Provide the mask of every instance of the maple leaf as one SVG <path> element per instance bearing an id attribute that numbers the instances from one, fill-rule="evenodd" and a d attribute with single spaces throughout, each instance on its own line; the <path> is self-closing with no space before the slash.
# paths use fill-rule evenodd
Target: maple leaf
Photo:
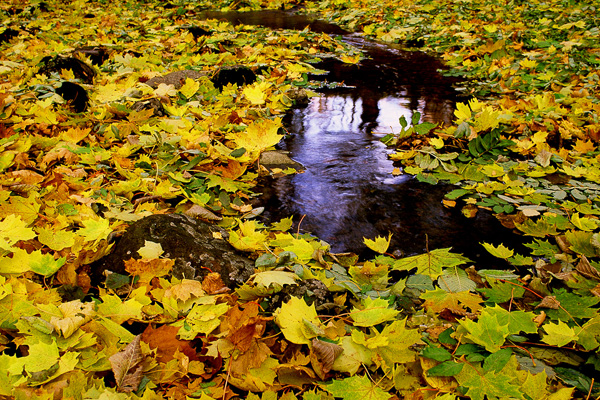
<path id="1" fill-rule="evenodd" d="M 88 241 L 95 242 L 95 243 L 102 239 L 105 239 L 112 231 L 109 220 L 102 218 L 96 219 L 86 219 L 81 221 L 84 227 L 79 229 L 76 233 L 82 236 Z"/>
<path id="2" fill-rule="evenodd" d="M 16 216 L 11 214 L 6 217 L 0 224 L 0 249 L 11 251 L 13 245 L 20 240 L 28 240 L 36 237 L 36 233 L 31 228 L 27 228 L 27 224 L 22 220 L 20 216 Z"/>
<path id="3" fill-rule="evenodd" d="M 421 294 L 420 298 L 425 300 L 423 306 L 433 312 L 438 313 L 446 309 L 453 311 L 466 311 L 468 308 L 475 313 L 481 310 L 483 306 L 480 304 L 484 301 L 481 297 L 467 291 L 455 292 L 448 292 L 442 289 L 437 289 L 433 291 L 427 291 Z"/>
<path id="4" fill-rule="evenodd" d="M 143 259 L 154 259 L 158 258 L 162 255 L 164 251 L 161 244 L 146 240 L 144 242 L 144 246 L 140 247 L 137 252 Z"/>
<path id="5" fill-rule="evenodd" d="M 368 297 L 363 300 L 363 308 L 361 309 L 355 307 L 350 313 L 350 317 L 354 320 L 354 326 L 362 326 L 364 327 L 377 325 L 386 321 L 393 320 L 400 312 L 396 310 L 390 309 L 388 301 L 381 299 L 372 299 Z"/>
<path id="6" fill-rule="evenodd" d="M 467 364 L 456 377 L 461 386 L 468 388 L 467 395 L 474 400 L 483 400 L 487 397 L 489 400 L 501 398 L 505 398 L 509 396 L 516 399 L 523 399 L 524 397 L 514 375 L 509 375 L 504 372 L 486 371 L 481 371 L 472 366 Z"/>
<path id="7" fill-rule="evenodd" d="M 560 347 L 564 346 L 572 341 L 577 341 L 579 337 L 575 332 L 575 330 L 562 321 L 558 321 L 557 325 L 551 322 L 542 325 L 547 334 L 542 339 L 542 341 L 548 344 Z"/>
<path id="8" fill-rule="evenodd" d="M 194 348 L 191 346 L 189 341 L 180 340 L 176 338 L 179 328 L 168 325 L 163 325 L 155 329 L 150 324 L 141 335 L 141 340 L 145 343 L 147 343 L 150 349 L 156 349 L 156 357 L 158 362 L 166 363 L 174 358 L 176 352 L 180 352 L 186 355 L 191 360 L 197 360 L 197 354 Z"/>
<path id="9" fill-rule="evenodd" d="M 437 249 L 424 254 L 400 259 L 396 260 L 391 269 L 400 270 L 410 270 L 417 267 L 417 273 L 430 276 L 433 280 L 441 275 L 444 267 L 448 268 L 463 264 L 472 261 L 462 255 L 450 252 L 450 248 L 443 249 Z"/>
<path id="10" fill-rule="evenodd" d="M 200 87 L 200 83 L 199 82 L 188 77 L 187 77 L 184 84 L 179 90 L 185 97 L 189 99 L 190 98 L 198 91 Z"/>
<path id="11" fill-rule="evenodd" d="M 141 282 L 150 282 L 153 278 L 167 275 L 172 269 L 175 264 L 175 260 L 171 259 L 160 259 L 156 258 L 150 259 L 132 259 L 134 258 L 124 261 L 125 270 L 132 276 L 138 276 Z"/>
<path id="12" fill-rule="evenodd" d="M 137 335 L 123 350 L 113 355 L 109 358 L 112 370 L 114 374 L 118 390 L 122 392 L 132 392 L 137 390 L 143 376 L 142 373 L 143 365 L 141 365 L 143 358 L 142 350 L 140 345 L 141 335 Z"/>
<path id="13" fill-rule="evenodd" d="M 322 329 L 322 325 L 318 319 L 314 305 L 308 306 L 304 300 L 296 297 L 291 297 L 289 301 L 276 310 L 274 314 L 276 323 L 280 328 L 286 339 L 293 343 L 300 344 L 308 344 L 312 338 L 318 335 L 306 328 L 306 322 Z"/>
<path id="14" fill-rule="evenodd" d="M 63 230 L 56 230 L 45 227 L 35 229 L 38 231 L 38 241 L 53 250 L 58 251 L 62 250 L 66 248 L 72 247 L 75 243 L 77 236 L 74 232 Z"/>
<path id="15" fill-rule="evenodd" d="M 278 133 L 278 132 L 281 127 L 281 120 L 280 118 L 272 120 L 266 119 L 255 121 L 251 124 L 242 132 L 233 132 L 228 136 L 236 143 L 237 147 L 246 149 L 248 156 L 247 162 L 252 162 L 257 160 L 261 152 L 278 143 L 284 136 Z"/>
<path id="16" fill-rule="evenodd" d="M 326 390 L 334 396 L 347 400 L 386 400 L 392 397 L 389 393 L 383 390 L 370 380 L 368 376 L 364 375 L 362 376 L 354 376 L 339 380 L 335 380 L 331 383 L 326 385 L 322 385 L 322 388 Z"/>
<path id="17" fill-rule="evenodd" d="M 7 217 L 13 214 L 16 216 L 20 216 L 25 223 L 30 224 L 34 222 L 38 218 L 38 214 L 42 204 L 38 202 L 36 194 L 32 191 L 30 192 L 28 197 L 10 196 L 8 204 L 4 200 L 0 201 L 0 217 Z"/>
<path id="18" fill-rule="evenodd" d="M 344 336 L 339 343 L 343 350 L 341 354 L 335 359 L 332 368 L 334 370 L 347 373 L 354 376 L 358 370 L 358 369 L 364 365 L 369 366 L 373 363 L 372 359 L 375 354 L 374 351 L 361 344 L 354 341 L 352 337 L 348 336 Z"/>
<path id="19" fill-rule="evenodd" d="M 247 86 L 243 91 L 244 96 L 249 100 L 251 104 L 256 105 L 260 105 L 264 104 L 267 97 L 267 92 L 266 94 L 267 89 L 271 86 L 269 82 L 259 82 L 261 83 L 256 83 L 252 85 Z"/>
<path id="20" fill-rule="evenodd" d="M 264 231 L 258 231 L 257 229 L 259 226 L 257 222 L 253 220 L 240 221 L 237 231 L 230 231 L 230 236 L 228 240 L 232 246 L 239 250 L 246 251 L 264 250 L 265 241 L 268 237 L 268 233 Z"/>
<path id="21" fill-rule="evenodd" d="M 363 238 L 365 245 L 372 250 L 377 252 L 383 254 L 388 250 L 391 240 L 392 234 L 390 233 L 387 239 L 383 237 L 377 236 L 374 241 L 370 239 Z"/>
<path id="22" fill-rule="evenodd" d="M 600 316 L 596 316 L 585 323 L 581 328 L 582 329 L 576 331 L 577 336 L 579 337 L 578 344 L 582 346 L 588 351 L 596 349 L 600 344 Z"/>
<path id="23" fill-rule="evenodd" d="M 573 151 L 583 154 L 590 152 L 592 152 L 595 150 L 595 146 L 593 144 L 591 140 L 584 141 L 580 139 L 578 139 L 573 147 Z"/>
<path id="24" fill-rule="evenodd" d="M 483 242 L 482 241 L 482 246 L 491 254 L 496 257 L 504 259 L 508 259 L 514 255 L 514 251 L 513 250 L 508 248 L 501 244 L 500 245 L 496 247 L 491 244 Z"/>
<path id="25" fill-rule="evenodd" d="M 492 352 L 498 351 L 504 343 L 506 338 L 509 334 L 509 330 L 508 323 L 504 324 L 500 324 L 496 315 L 491 315 L 484 310 L 480 316 L 477 322 L 469 320 L 462 320 L 458 323 L 469 332 L 464 336 L 475 343 L 485 347 L 487 351 Z"/>
<path id="26" fill-rule="evenodd" d="M 179 330 L 179 338 L 187 340 L 193 340 L 197 335 L 202 334 L 207 335 L 220 326 L 221 322 L 220 317 L 226 313 L 229 310 L 230 306 L 224 303 L 216 304 L 217 305 L 207 304 L 200 305 L 195 304 L 185 320 L 186 324 L 181 326 Z"/>

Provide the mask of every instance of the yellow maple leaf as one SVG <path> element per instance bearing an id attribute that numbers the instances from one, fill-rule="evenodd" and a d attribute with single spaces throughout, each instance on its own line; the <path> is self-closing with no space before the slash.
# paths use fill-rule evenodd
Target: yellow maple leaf
<path id="1" fill-rule="evenodd" d="M 109 221 L 106 219 L 101 218 L 97 219 L 91 219 L 81 220 L 84 227 L 79 229 L 77 233 L 85 238 L 85 240 L 92 242 L 96 242 L 107 237 L 112 231 Z"/>
<path id="2" fill-rule="evenodd" d="M 471 111 L 468 105 L 464 103 L 457 103 L 456 105 L 456 109 L 454 112 L 454 114 L 458 119 L 457 123 L 467 120 L 471 118 Z"/>
<path id="3" fill-rule="evenodd" d="M 355 54 L 354 56 L 348 55 L 344 55 L 340 58 L 342 62 L 349 64 L 357 64 L 360 60 L 360 54 Z"/>
<path id="4" fill-rule="evenodd" d="M 595 150 L 595 146 L 593 144 L 591 140 L 584 141 L 580 139 L 579 138 L 576 142 L 575 146 L 573 146 L 573 150 L 579 153 L 583 154 L 594 151 Z"/>
<path id="5" fill-rule="evenodd" d="M 274 120 L 264 120 L 256 121 L 247 127 L 245 131 L 241 132 L 234 132 L 229 135 L 230 139 L 234 140 L 238 148 L 242 148 L 246 149 L 248 159 L 248 163 L 257 160 L 261 152 L 278 143 L 284 136 L 277 133 L 281 125 L 281 119 L 276 119 Z M 241 161 L 246 161 L 242 159 Z"/>
<path id="6" fill-rule="evenodd" d="M 137 251 L 140 256 L 144 259 L 154 259 L 158 258 L 162 255 L 164 251 L 161 244 L 151 241 L 145 240 L 144 246 L 143 246 Z"/>
<path id="7" fill-rule="evenodd" d="M 185 97 L 189 99 L 191 97 L 197 92 L 200 86 L 199 82 L 192 79 L 188 77 L 185 82 L 184 84 L 179 90 Z"/>
<path id="8" fill-rule="evenodd" d="M 263 231 L 257 231 L 257 222 L 253 220 L 245 220 L 247 221 L 240 222 L 238 231 L 231 231 L 229 239 L 230 244 L 237 249 L 243 251 L 254 251 L 264 249 L 264 243 L 268 235 L 268 234 Z"/>
<path id="9" fill-rule="evenodd" d="M 373 250 L 381 254 L 383 254 L 388 250 L 392 235 L 391 233 L 390 233 L 387 239 L 383 237 L 377 236 L 374 241 L 366 238 L 363 238 L 365 245 L 372 250 Z"/>
<path id="10" fill-rule="evenodd" d="M 71 128 L 66 131 L 61 132 L 60 137 L 64 141 L 72 143 L 77 143 L 86 137 L 90 132 L 92 128 L 82 128 L 82 129 L 75 127 L 76 128 Z"/>
<path id="11" fill-rule="evenodd" d="M 94 308 L 94 303 L 90 302 L 84 303 L 79 300 L 69 302 L 60 304 L 58 307 L 62 314 L 62 318 L 54 317 L 51 318 L 50 322 L 54 327 L 56 331 L 61 332 L 63 337 L 67 338 L 73 334 L 77 329 L 90 320 L 95 313 Z"/>
<path id="12" fill-rule="evenodd" d="M 261 82 L 244 88 L 243 93 L 246 98 L 251 104 L 256 105 L 261 105 L 265 103 L 267 96 L 267 90 L 271 85 L 267 82 Z"/>
<path id="13" fill-rule="evenodd" d="M 35 238 L 36 234 L 32 229 L 27 227 L 27 223 L 22 220 L 20 216 L 16 216 L 12 214 L 6 217 L 0 224 L 0 249 L 11 251 L 14 244 L 21 240 L 27 240 Z"/>
<path id="14" fill-rule="evenodd" d="M 56 231 L 50 228 L 40 228 L 35 230 L 39 231 L 38 232 L 38 241 L 43 244 L 56 251 L 71 247 L 75 244 L 76 234 L 70 231 L 60 230 Z"/>

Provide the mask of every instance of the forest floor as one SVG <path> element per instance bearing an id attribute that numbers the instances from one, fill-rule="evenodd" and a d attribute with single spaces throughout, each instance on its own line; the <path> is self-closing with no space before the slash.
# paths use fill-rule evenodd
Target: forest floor
<path id="1" fill-rule="evenodd" d="M 291 107 L 313 95 L 308 77 L 317 60 L 332 56 L 346 63 L 361 63 L 361 53 L 333 36 L 315 32 L 277 30 L 195 18 L 201 9 L 242 10 L 297 6 L 287 1 L 174 1 L 10 1 L 0 4 L 0 397 L 22 399 L 193 399 L 292 399 L 489 398 L 547 399 L 598 398 L 600 385 L 594 380 L 600 370 L 600 236 L 600 160 L 597 145 L 600 138 L 600 32 L 596 2 L 559 1 L 341 0 L 302 2 L 303 10 L 372 39 L 438 55 L 449 69 L 444 73 L 461 78 L 460 92 L 471 100 L 456 105 L 454 122 L 444 127 L 405 119 L 403 130 L 384 138 L 403 172 L 427 183 L 449 182 L 457 186 L 444 199 L 446 207 L 459 207 L 467 217 L 488 209 L 506 226 L 521 233 L 528 255 L 502 245 L 477 244 L 515 269 L 500 271 L 475 268 L 467 258 L 444 247 L 402 259 L 388 254 L 389 237 L 364 238 L 366 245 L 379 255 L 370 260 L 328 252 L 330 245 L 312 236 L 291 232 L 291 217 L 267 226 L 257 221 L 252 190 L 261 174 L 295 174 L 293 168 L 268 171 L 259 165 L 260 154 L 284 138 L 282 118 Z M 173 263 L 156 243 L 148 241 L 127 265 L 127 273 L 98 284 L 90 278 L 90 265 L 110 252 L 115 234 L 145 216 L 177 212 L 212 221 L 229 231 L 228 243 L 255 262 L 255 273 L 242 287 L 226 288 L 212 274 L 202 282 L 169 276 Z M 303 288 L 303 298 L 286 295 L 293 288 Z M 243 78 L 224 78 L 233 69 Z"/>

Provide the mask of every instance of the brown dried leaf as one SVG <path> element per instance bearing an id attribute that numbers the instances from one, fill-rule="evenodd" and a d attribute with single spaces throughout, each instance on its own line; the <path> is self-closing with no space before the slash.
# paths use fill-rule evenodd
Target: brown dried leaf
<path id="1" fill-rule="evenodd" d="M 218 216 L 200 205 L 194 204 L 188 210 L 183 213 L 189 217 L 198 218 L 202 218 L 207 220 L 211 220 L 218 221 L 222 220 L 222 217 Z"/>
<path id="2" fill-rule="evenodd" d="M 230 290 L 223 282 L 219 273 L 213 273 L 208 274 L 202 281 L 202 287 L 206 293 L 210 295 L 226 293 Z"/>
<path id="3" fill-rule="evenodd" d="M 312 348 L 315 354 L 321 365 L 323 373 L 326 373 L 330 371 L 335 359 L 342 353 L 343 349 L 342 347 L 338 345 L 333 343 L 327 342 L 317 339 L 312 339 Z"/>
<path id="4" fill-rule="evenodd" d="M 197 297 L 203 296 L 206 294 L 200 282 L 193 280 L 184 279 L 178 284 L 174 285 L 170 288 L 166 290 L 164 296 L 168 298 L 173 297 L 178 300 L 185 301 L 189 300 L 192 296 Z"/>
<path id="5" fill-rule="evenodd" d="M 559 309 L 560 305 L 560 303 L 556 298 L 555 296 L 547 296 L 542 299 L 542 301 L 535 307 L 536 309 L 540 308 Z"/>
<path id="6" fill-rule="evenodd" d="M 140 344 L 141 335 L 137 335 L 123 350 L 115 354 L 109 358 L 112 370 L 115 376 L 117 387 L 120 392 L 131 392 L 137 390 L 142 378 L 142 365 L 140 364 L 143 359 L 143 356 Z"/>
<path id="7" fill-rule="evenodd" d="M 586 256 L 582 254 L 582 258 L 576 267 L 576 271 L 582 275 L 588 278 L 598 280 L 600 281 L 600 272 L 590 264 Z"/>
<path id="8" fill-rule="evenodd" d="M 533 322 L 539 327 L 543 324 L 546 318 L 546 313 L 543 311 L 541 311 L 541 313 L 533 319 Z"/>

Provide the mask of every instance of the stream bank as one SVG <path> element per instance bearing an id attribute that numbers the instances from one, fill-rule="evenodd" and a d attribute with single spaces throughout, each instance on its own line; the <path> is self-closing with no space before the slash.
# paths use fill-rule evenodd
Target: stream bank
<path id="1" fill-rule="evenodd" d="M 453 189 L 451 185 L 431 185 L 419 182 L 409 175 L 400 174 L 388 156 L 388 150 L 380 139 L 389 133 L 401 131 L 400 116 L 409 121 L 418 112 L 423 123 L 450 124 L 454 118 L 453 113 L 458 95 L 453 86 L 458 80 L 444 76 L 439 72 L 445 67 L 439 60 L 422 52 L 405 50 L 398 46 L 376 43 L 333 25 L 289 12 L 271 10 L 256 12 L 202 12 L 199 17 L 222 19 L 237 24 L 260 25 L 277 29 L 305 29 L 335 35 L 363 52 L 366 57 L 356 64 L 342 62 L 332 58 L 322 60 L 314 66 L 328 73 L 324 75 L 310 75 L 310 80 L 323 82 L 319 97 L 312 98 L 308 106 L 292 109 L 285 119 L 288 137 L 278 146 L 306 168 L 303 173 L 289 176 L 264 178 L 255 190 L 263 194 L 254 201 L 254 205 L 265 207 L 265 212 L 261 217 L 266 224 L 292 215 L 295 223 L 294 229 L 302 233 L 310 233 L 329 243 L 333 252 L 353 252 L 366 257 L 374 255 L 364 245 L 363 238 L 392 235 L 390 251 L 398 255 L 420 254 L 432 249 L 450 247 L 488 268 L 505 266 L 502 261 L 491 256 L 480 246 L 479 242 L 503 243 L 520 249 L 520 238 L 501 225 L 491 213 L 481 211 L 473 218 L 466 218 L 459 210 L 446 208 L 442 203 L 443 195 Z"/>

